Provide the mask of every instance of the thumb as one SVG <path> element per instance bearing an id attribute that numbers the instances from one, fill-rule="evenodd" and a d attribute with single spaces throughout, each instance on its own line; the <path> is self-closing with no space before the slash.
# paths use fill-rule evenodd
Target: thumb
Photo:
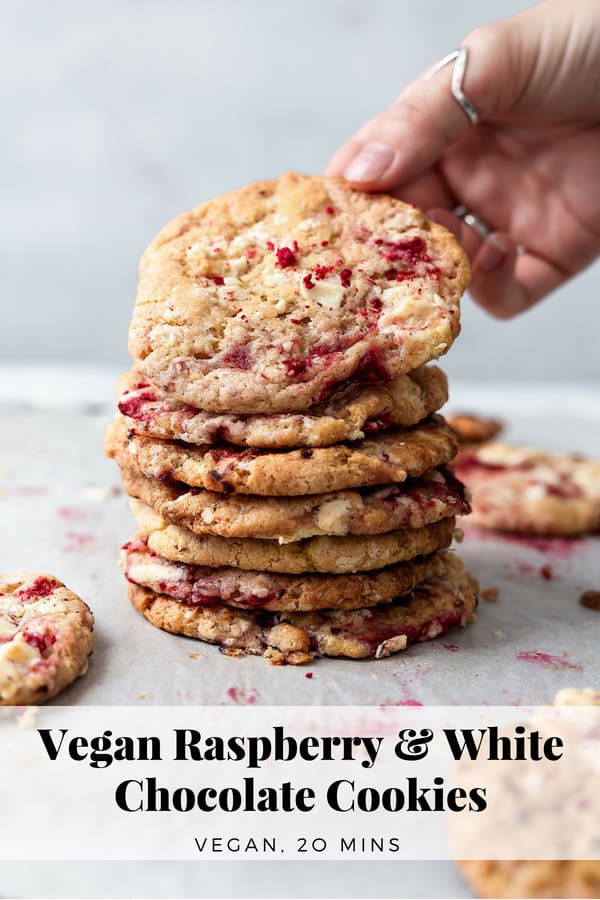
<path id="1" fill-rule="evenodd" d="M 367 122 L 333 157 L 326 171 L 327 175 L 341 175 L 362 189 L 390 190 L 411 182 L 428 170 L 437 160 L 446 147 L 458 140 L 471 126 L 470 119 L 451 93 L 452 62 L 431 76 L 425 73 L 408 85 L 389 108 Z M 500 22 L 477 29 L 462 43 L 468 52 L 467 64 L 461 88 L 473 105 L 481 121 L 492 116 L 506 99 L 506 81 L 505 62 L 509 54 L 507 43 L 512 40 L 513 31 Z"/>

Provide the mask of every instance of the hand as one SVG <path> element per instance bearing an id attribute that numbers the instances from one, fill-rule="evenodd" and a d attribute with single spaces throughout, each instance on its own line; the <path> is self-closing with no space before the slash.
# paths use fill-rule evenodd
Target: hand
<path id="1" fill-rule="evenodd" d="M 428 215 L 453 230 L 471 257 L 473 273 L 471 292 L 479 304 L 497 317 L 509 317 L 527 309 L 590 264 L 600 253 L 600 3 L 596 0 L 553 0 L 518 15 L 477 29 L 462 44 L 470 50 L 462 88 L 480 115 L 475 127 L 450 93 L 451 63 L 428 80 L 425 74 L 406 87 L 391 107 L 368 122 L 334 156 L 327 169 L 328 175 L 343 175 L 358 188 L 369 191 L 388 191 L 425 209 Z M 450 211 L 460 204 L 466 206 L 491 226 L 492 234 L 483 241 Z"/>

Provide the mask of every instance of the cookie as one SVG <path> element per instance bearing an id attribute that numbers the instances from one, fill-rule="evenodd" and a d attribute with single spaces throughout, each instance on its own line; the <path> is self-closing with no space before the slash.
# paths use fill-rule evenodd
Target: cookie
<path id="1" fill-rule="evenodd" d="M 343 383 L 337 386 L 328 400 L 309 409 L 305 414 L 241 415 L 212 413 L 175 401 L 134 370 L 121 377 L 118 388 L 118 408 L 125 417 L 128 428 L 137 434 L 166 439 L 174 439 L 200 445 L 226 442 L 237 445 L 260 448 L 321 447 L 345 441 L 357 440 L 395 425 L 412 426 L 440 408 L 447 401 L 447 381 L 442 371 L 434 366 L 427 366 L 382 384 Z"/>
<path id="2" fill-rule="evenodd" d="M 151 551 L 142 537 L 138 535 L 123 547 L 123 561 L 126 577 L 131 582 L 168 596 L 188 605 L 211 606 L 222 604 L 247 610 L 299 611 L 329 608 L 351 609 L 388 603 L 412 590 L 419 582 L 447 571 L 451 557 L 444 551 L 374 571 L 368 574 L 323 575 L 311 574 L 295 575 L 244 570 L 230 567 L 212 568 L 171 562 Z"/>
<path id="3" fill-rule="evenodd" d="M 446 420 L 456 433 L 460 444 L 480 443 L 491 440 L 499 434 L 503 429 L 503 424 L 500 420 L 467 413 L 458 413 L 454 414 L 446 415 Z"/>
<path id="4" fill-rule="evenodd" d="M 418 529 L 404 529 L 373 536 L 311 537 L 298 542 L 281 544 L 273 540 L 245 538 L 227 538 L 211 535 L 197 535 L 182 527 L 173 524 L 139 501 L 131 500 L 131 507 L 139 532 L 143 535 L 152 551 L 167 559 L 199 566 L 218 567 L 236 567 L 241 569 L 298 574 L 306 572 L 344 574 L 378 569 L 447 548 L 451 544 L 455 527 L 454 516 Z"/>
<path id="5" fill-rule="evenodd" d="M 15 576 L 0 576 L 0 705 L 36 705 L 51 699 L 87 671 L 88 660 L 93 648 L 93 616 L 85 604 L 52 575 L 21 573 Z"/>
<path id="6" fill-rule="evenodd" d="M 231 538 L 261 538 L 286 543 L 320 535 L 372 535 L 405 528 L 417 529 L 451 516 L 468 514 L 470 507 L 465 498 L 463 486 L 445 466 L 398 485 L 287 498 L 277 497 L 259 497 L 237 494 L 227 496 L 206 490 L 191 489 L 181 484 L 163 482 L 143 476 L 130 470 L 121 470 L 125 491 L 132 497 L 139 499 L 169 520 L 197 534 L 213 534 Z"/>
<path id="7" fill-rule="evenodd" d="M 600 898 L 600 860 L 470 860 L 457 863 L 464 875 L 481 898 Z M 554 699 L 554 706 L 600 706 L 600 692 L 592 689 L 581 689 L 565 688 L 558 691 Z M 552 733 L 557 733 L 549 718 L 549 709 L 545 708 L 538 725 Z M 542 813 L 548 827 L 552 827 L 551 808 Z M 580 737 L 574 740 L 573 746 L 578 748 L 582 745 Z M 518 787 L 513 780 L 510 787 L 513 791 Z M 576 767 L 576 763 L 571 763 L 571 772 Z M 566 722 L 559 720 L 563 728 Z"/>
<path id="8" fill-rule="evenodd" d="M 446 554 L 447 571 L 441 576 L 428 579 L 415 587 L 411 594 L 386 605 L 355 610 L 325 610 L 284 616 L 286 620 L 307 633 L 318 655 L 324 656 L 379 659 L 404 649 L 411 643 L 429 640 L 474 620 L 478 587 L 476 580 L 470 576 L 461 560 L 457 556 Z"/>
<path id="9" fill-rule="evenodd" d="M 128 586 L 128 595 L 133 607 L 155 626 L 168 632 L 198 639 L 204 642 L 219 645 L 220 650 L 230 656 L 261 655 L 273 664 L 303 665 L 311 662 L 313 658 L 308 635 L 299 629 L 283 624 L 277 624 L 277 619 L 273 614 L 264 612 L 247 612 L 221 604 L 205 605 L 187 605 L 160 593 L 130 582 Z"/>
<path id="10" fill-rule="evenodd" d="M 600 706 L 600 691 L 589 688 L 580 689 L 568 688 L 563 688 L 558 691 L 554 699 L 554 706 Z"/>
<path id="11" fill-rule="evenodd" d="M 326 610 L 302 613 L 245 612 L 220 604 L 208 606 L 186 604 L 133 583 L 129 583 L 129 597 L 135 608 L 156 626 L 173 633 L 182 634 L 220 645 L 222 650 L 232 655 L 262 655 L 273 664 L 301 664 L 310 662 L 314 654 L 321 656 L 380 659 L 406 648 L 411 643 L 429 640 L 473 620 L 477 601 L 477 584 L 458 558 L 445 553 L 445 573 L 420 584 L 409 594 L 386 605 L 369 608 Z"/>
<path id="12" fill-rule="evenodd" d="M 456 452 L 456 440 L 452 431 L 440 416 L 435 415 L 411 429 L 396 428 L 375 437 L 350 444 L 340 444 L 324 448 L 277 451 L 250 449 L 242 451 L 228 444 L 217 448 L 185 446 L 180 443 L 139 436 L 129 432 L 122 416 L 118 417 L 109 429 L 106 441 L 106 455 L 115 458 L 120 467 L 140 472 L 147 477 L 180 481 L 188 485 L 226 493 L 236 492 L 269 496 L 291 496 L 324 493 L 362 486 L 404 481 L 408 477 L 416 477 L 449 461 Z"/>
<path id="13" fill-rule="evenodd" d="M 489 442 L 479 448 L 471 448 L 460 453 L 453 464 L 454 471 L 465 484 L 472 496 L 472 512 L 468 523 L 483 528 L 517 532 L 533 535 L 567 536 L 597 531 L 600 527 L 600 462 L 587 461 L 577 457 L 550 453 Z"/>
<path id="14" fill-rule="evenodd" d="M 472 860 L 460 862 L 458 866 L 479 897 L 486 898 L 595 898 L 600 897 L 600 861 L 596 860 L 555 861 L 547 860 Z"/>
<path id="15" fill-rule="evenodd" d="M 459 331 L 459 301 L 469 281 L 468 259 L 452 234 L 414 208 L 390 196 L 355 192 L 341 179 L 290 174 L 228 193 L 180 216 L 164 228 L 146 250 L 140 264 L 138 292 L 129 334 L 129 350 L 146 376 L 169 395 L 206 411 L 245 414 L 305 411 L 328 396 L 333 386 L 358 374 L 364 380 L 388 381 L 446 353 Z"/>

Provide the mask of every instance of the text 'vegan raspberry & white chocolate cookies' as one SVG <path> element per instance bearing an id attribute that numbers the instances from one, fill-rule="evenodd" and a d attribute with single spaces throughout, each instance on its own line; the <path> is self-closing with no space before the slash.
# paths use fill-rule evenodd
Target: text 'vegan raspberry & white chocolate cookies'
<path id="1" fill-rule="evenodd" d="M 445 353 L 459 332 L 459 302 L 469 278 L 467 258 L 451 234 L 410 206 L 388 196 L 356 193 L 341 180 L 290 174 L 224 195 L 178 218 L 161 232 L 142 257 L 138 295 L 130 331 L 134 368 L 118 383 L 119 416 L 109 430 L 105 447 L 121 468 L 125 488 L 132 498 L 138 533 L 122 550 L 132 605 L 158 627 L 218 644 L 229 655 L 259 654 L 273 663 L 305 664 L 316 655 L 378 659 L 473 620 L 478 586 L 450 549 L 456 516 L 470 511 L 462 486 L 447 467 L 457 451 L 456 436 L 437 412 L 448 396 L 445 375 L 430 362 Z"/>

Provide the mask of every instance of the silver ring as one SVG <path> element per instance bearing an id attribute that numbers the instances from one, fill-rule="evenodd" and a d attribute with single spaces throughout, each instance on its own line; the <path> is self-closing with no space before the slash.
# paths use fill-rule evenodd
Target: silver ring
<path id="1" fill-rule="evenodd" d="M 468 50 L 465 46 L 454 50 L 433 66 L 426 75 L 427 80 L 431 78 L 448 64 L 454 62 L 452 73 L 451 86 L 451 92 L 453 97 L 460 106 L 467 116 L 471 124 L 476 124 L 479 118 L 479 116 L 475 107 L 462 90 L 462 86 L 468 58 Z"/>
<path id="2" fill-rule="evenodd" d="M 458 206 L 453 211 L 455 216 L 461 219 L 470 227 L 471 227 L 482 241 L 486 239 L 492 232 L 492 228 L 481 218 L 464 206 Z"/>

